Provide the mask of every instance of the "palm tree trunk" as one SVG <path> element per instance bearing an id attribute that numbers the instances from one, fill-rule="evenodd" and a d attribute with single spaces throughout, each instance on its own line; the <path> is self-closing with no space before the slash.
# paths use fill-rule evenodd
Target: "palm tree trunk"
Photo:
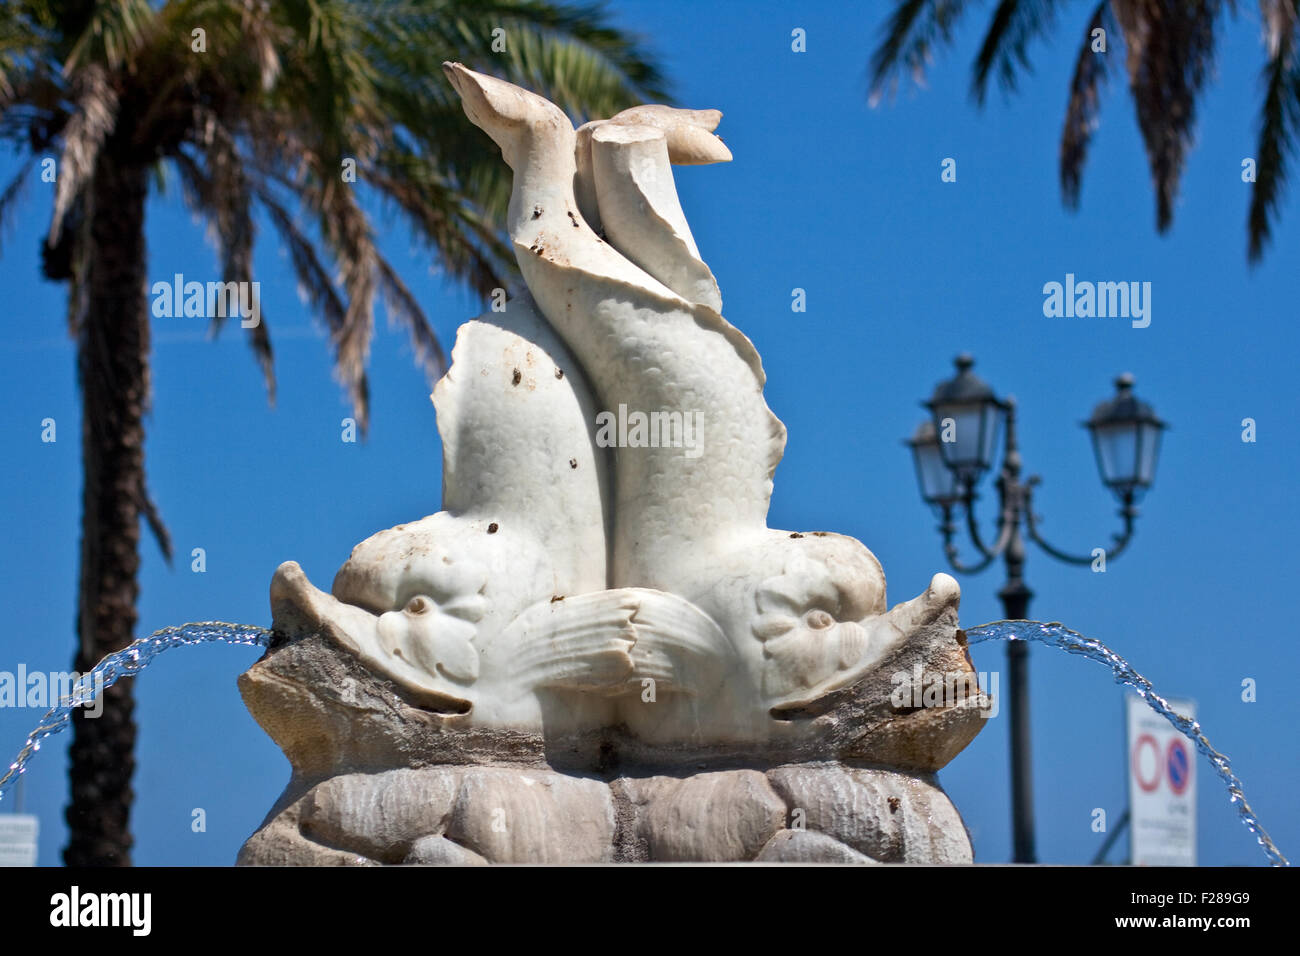
<path id="1" fill-rule="evenodd" d="M 116 160 L 107 144 L 96 166 L 91 194 L 87 312 L 78 336 L 78 370 L 82 399 L 83 506 L 77 627 L 79 644 L 73 669 L 84 674 L 105 655 L 131 642 L 137 616 L 140 521 L 144 484 L 144 419 L 149 393 L 149 328 L 145 288 L 146 254 L 143 223 L 148 177 L 145 168 Z M 81 708 L 74 713 L 70 771 L 71 801 L 65 815 L 70 829 L 64 860 L 67 865 L 131 865 L 129 824 L 136 729 L 133 719 L 133 680 L 125 679 L 106 690 L 102 715 L 92 719 Z"/>

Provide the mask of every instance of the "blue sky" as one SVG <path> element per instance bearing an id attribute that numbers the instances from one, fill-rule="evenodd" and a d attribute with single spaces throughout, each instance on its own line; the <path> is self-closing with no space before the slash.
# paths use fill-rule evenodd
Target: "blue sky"
<path id="1" fill-rule="evenodd" d="M 999 393 L 1018 397 L 1025 469 L 1045 477 L 1036 499 L 1051 541 L 1076 552 L 1106 545 L 1117 521 L 1080 423 L 1120 371 L 1133 371 L 1139 392 L 1173 425 L 1131 549 L 1099 575 L 1030 552 L 1031 616 L 1063 622 L 1116 648 L 1168 695 L 1195 698 L 1207 736 L 1231 761 L 1282 851 L 1299 853 L 1297 699 L 1286 678 L 1298 660 L 1290 627 L 1297 534 L 1294 356 L 1300 209 L 1291 189 L 1267 260 L 1248 269 L 1241 159 L 1253 154 L 1262 56 L 1255 10 L 1248 4 L 1224 35 L 1170 233 L 1158 238 L 1146 162 L 1122 78 L 1107 91 L 1077 214 L 1062 210 L 1057 182 L 1057 144 L 1074 52 L 1089 10 L 1068 7 L 1056 39 L 1033 49 L 1035 70 L 1018 95 L 977 110 L 967 98 L 969 68 L 988 10 L 977 11 L 921 90 L 869 109 L 864 66 L 888 5 L 800 5 L 746 2 L 700 4 L 614 3 L 615 22 L 644 36 L 671 76 L 681 105 L 720 108 L 733 164 L 677 171 L 684 210 L 723 291 L 725 315 L 756 342 L 768 374 L 767 401 L 790 429 L 771 509 L 771 526 L 858 536 L 884 562 L 892 602 L 914 597 L 945 564 L 932 517 L 919 500 L 903 439 L 922 417 L 918 405 L 964 349 Z M 354 544 L 375 531 L 439 510 L 440 451 L 428 389 L 402 333 L 381 326 L 371 357 L 373 431 L 365 444 L 342 443 L 339 423 L 348 413 L 318 324 L 298 300 L 285 255 L 265 228 L 255 258 L 277 360 L 279 403 L 270 409 L 258 370 L 235 324 L 213 344 L 199 319 L 156 319 L 147 453 L 151 488 L 174 537 L 179 559 L 171 569 L 145 539 L 138 634 L 190 620 L 268 623 L 267 585 L 278 562 L 295 558 L 324 587 Z M 8 452 L 0 480 L 6 560 L 0 595 L 12 618 L 0 639 L 0 670 L 69 668 L 73 646 L 81 474 L 74 352 L 64 333 L 64 290 L 38 278 L 38 237 L 46 227 L 52 187 L 34 180 L 2 247 L 0 286 L 12 330 L 0 343 L 0 438 Z M 286 784 L 289 764 L 241 706 L 234 679 L 259 656 L 248 648 L 206 647 L 174 651 L 136 682 L 140 731 L 133 823 L 137 864 L 228 864 Z M 1126 804 L 1121 692 L 1098 666 L 1046 649 L 1032 650 L 1032 702 L 1039 853 L 1044 862 L 1088 863 L 1104 837 L 1091 829 L 1094 807 L 1116 820 Z M 1005 709 L 939 776 L 973 831 L 977 860 L 1003 862 L 1010 852 Z M 1044 318 L 1042 286 L 1071 272 L 1081 279 L 1152 282 L 1152 325 L 1138 330 L 1121 320 Z M 176 195 L 148 206 L 149 278 L 219 278 L 213 253 Z M 483 306 L 430 270 L 428 254 L 376 206 L 386 249 L 422 301 L 449 351 L 457 326 Z M 65 836 L 66 738 L 41 752 L 24 784 L 24 809 L 41 817 L 40 862 L 55 864 Z M 1198 820 L 1201 863 L 1258 865 L 1263 859 L 1202 761 Z M 999 618 L 1000 568 L 962 581 L 965 626 Z M 15 753 L 40 712 L 1 709 L 0 749 Z M 1004 670 L 1002 646 L 975 649 L 978 670 Z M 58 442 L 41 443 L 41 419 L 56 419 Z M 940 182 L 943 158 L 957 159 L 957 183 Z M 1258 442 L 1241 442 L 1242 418 L 1257 420 Z M 790 52 L 793 28 L 807 30 L 807 53 Z M 188 553 L 205 548 L 207 572 L 192 573 Z M 790 311 L 793 288 L 807 290 L 807 313 Z M 1257 680 L 1257 702 L 1241 701 L 1242 679 Z M 207 832 L 191 832 L 192 809 L 206 810 Z M 0 176 L 13 173 L 14 157 L 0 154 Z"/>

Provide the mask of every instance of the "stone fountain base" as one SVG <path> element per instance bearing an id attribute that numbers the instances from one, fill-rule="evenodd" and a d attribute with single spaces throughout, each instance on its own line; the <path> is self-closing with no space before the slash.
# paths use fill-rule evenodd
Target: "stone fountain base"
<path id="1" fill-rule="evenodd" d="M 966 828 L 934 775 L 979 732 L 992 701 L 980 690 L 938 706 L 898 706 L 890 699 L 901 674 L 975 675 L 954 610 L 911 633 L 896 653 L 860 681 L 787 718 L 818 733 L 754 750 L 649 748 L 619 725 L 585 733 L 539 734 L 475 727 L 470 715 L 438 712 L 412 699 L 399 685 L 373 672 L 292 601 L 275 601 L 275 638 L 264 657 L 239 679 L 246 706 L 292 761 L 293 778 L 260 829 L 245 844 L 237 860 L 242 865 L 319 865 L 650 862 L 970 863 L 973 855 Z"/>
<path id="2" fill-rule="evenodd" d="M 701 772 L 688 776 L 638 775 L 603 778 L 513 766 L 437 767 L 339 775 L 317 784 L 278 809 L 244 846 L 237 862 L 247 865 L 321 865 L 652 862 L 971 863 L 971 846 L 959 814 L 931 774 L 911 775 L 889 770 L 824 763 Z"/>

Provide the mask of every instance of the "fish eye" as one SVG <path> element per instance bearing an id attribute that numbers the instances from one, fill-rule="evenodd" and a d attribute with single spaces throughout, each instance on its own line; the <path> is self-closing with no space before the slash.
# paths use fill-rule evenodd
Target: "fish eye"
<path id="1" fill-rule="evenodd" d="M 814 629 L 825 629 L 835 625 L 835 619 L 826 611 L 819 609 L 815 609 L 806 614 L 805 621 L 808 626 Z"/>
<path id="2" fill-rule="evenodd" d="M 423 614 L 431 610 L 431 603 L 426 597 L 416 595 L 409 600 L 404 609 L 406 613 L 413 614 Z"/>

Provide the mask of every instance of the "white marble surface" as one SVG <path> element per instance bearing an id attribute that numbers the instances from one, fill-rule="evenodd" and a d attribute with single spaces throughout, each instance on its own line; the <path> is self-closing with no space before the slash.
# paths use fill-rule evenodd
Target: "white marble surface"
<path id="1" fill-rule="evenodd" d="M 769 530 L 766 522 L 774 472 L 785 447 L 785 429 L 763 399 L 764 373 L 755 347 L 721 313 L 722 295 L 693 238 L 673 182 L 672 164 L 728 161 L 732 155 L 715 134 L 719 111 L 645 106 L 576 129 L 562 111 L 542 97 L 453 63 L 445 67 L 470 119 L 493 139 L 514 174 L 508 227 L 528 291 L 460 328 L 450 370 L 433 392 L 444 449 L 444 511 L 374 535 L 356 547 L 327 594 L 311 585 L 293 562 L 278 570 L 272 591 L 278 600 L 424 706 L 461 717 L 463 725 L 551 735 L 621 726 L 651 745 L 746 746 L 819 731 L 778 717 L 860 683 L 920 630 L 941 622 L 955 629 L 959 590 L 953 578 L 938 573 L 921 596 L 888 609 L 882 566 L 861 542 L 838 534 Z M 699 416 L 702 447 L 602 447 L 595 439 L 597 417 L 618 409 Z"/>

